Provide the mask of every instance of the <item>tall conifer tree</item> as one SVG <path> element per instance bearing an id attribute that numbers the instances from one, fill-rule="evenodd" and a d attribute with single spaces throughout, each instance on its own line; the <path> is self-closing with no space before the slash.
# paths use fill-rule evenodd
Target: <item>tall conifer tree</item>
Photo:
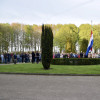
<path id="1" fill-rule="evenodd" d="M 50 27 L 42 25 L 42 30 L 41 41 L 42 55 L 42 64 L 44 68 L 45 69 L 49 69 L 50 68 L 50 64 L 53 57 L 53 36 L 52 29 Z"/>

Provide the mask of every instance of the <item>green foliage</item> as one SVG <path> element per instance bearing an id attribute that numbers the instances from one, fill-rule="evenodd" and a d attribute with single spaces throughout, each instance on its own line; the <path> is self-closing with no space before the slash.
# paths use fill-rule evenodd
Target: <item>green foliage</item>
<path id="1" fill-rule="evenodd" d="M 8 51 L 8 50 L 10 43 L 12 30 L 9 24 L 0 24 L 0 52 L 6 51 L 7 53 Z"/>
<path id="2" fill-rule="evenodd" d="M 88 45 L 88 40 L 84 39 L 81 41 L 80 47 L 80 51 L 85 52 L 86 52 Z"/>
<path id="3" fill-rule="evenodd" d="M 67 51 L 71 52 L 71 51 L 75 52 L 75 45 L 78 39 L 78 33 L 77 35 L 78 31 L 77 33 L 77 27 L 75 25 L 71 24 L 67 25 L 63 25 L 59 30 L 60 31 L 57 31 L 55 35 L 54 40 L 55 45 L 59 46 L 61 50 L 60 51 L 63 49 L 65 49 L 65 51 L 66 51 L 69 52 Z M 71 46 L 68 46 L 69 45 Z"/>
<path id="4" fill-rule="evenodd" d="M 21 38 L 20 40 L 20 37 L 23 37 L 20 33 L 21 33 L 21 24 L 17 23 L 12 23 L 11 26 L 13 33 L 12 31 L 11 37 L 11 41 L 10 39 L 11 43 L 11 52 L 13 47 L 15 48 L 15 51 L 20 49 L 18 48 L 21 41 L 19 41 L 23 39 Z M 20 36 L 20 35 L 21 35 L 22 36 Z M 20 45 L 20 47 L 21 47 L 21 46 Z"/>
<path id="5" fill-rule="evenodd" d="M 0 52 L 6 52 L 10 51 L 12 52 L 16 51 L 27 50 L 29 51 L 34 50 L 36 51 L 36 47 L 38 47 L 38 51 L 41 44 L 41 26 L 35 25 L 25 25 L 17 23 L 7 24 L 9 23 L 3 24 L 0 23 Z M 75 46 L 76 42 L 78 42 L 80 46 L 80 50 L 85 52 L 87 44 L 84 40 L 88 41 L 90 40 L 91 30 L 91 25 L 89 24 L 81 24 L 79 28 L 77 27 L 73 24 L 64 24 L 66 25 L 59 24 L 55 25 L 49 24 L 45 25 L 49 27 L 51 26 L 53 33 L 54 38 L 53 42 L 53 46 L 58 46 L 60 49 L 60 51 L 71 52 L 75 52 L 76 48 Z M 99 47 L 100 49 L 100 25 L 94 25 L 93 28 L 93 36 L 94 40 L 93 47 L 96 51 Z M 82 46 L 83 45 L 85 46 Z"/>
<path id="6" fill-rule="evenodd" d="M 53 36 L 52 29 L 50 27 L 42 25 L 42 31 L 41 40 L 42 54 L 42 62 L 44 69 L 49 69 L 50 68 L 50 64 L 53 56 Z"/>
<path id="7" fill-rule="evenodd" d="M 93 33 L 94 41 L 93 46 L 95 49 L 96 51 L 99 47 L 100 49 L 100 24 L 98 25 L 94 25 L 93 29 Z"/>
<path id="8" fill-rule="evenodd" d="M 82 24 L 81 26 L 80 24 L 79 31 L 79 42 L 81 45 L 82 40 L 85 39 L 89 41 L 90 39 L 91 33 L 91 25 L 87 24 Z M 93 29 L 93 38 L 94 40 L 93 47 L 96 49 L 100 48 L 100 25 L 95 25 L 92 27 Z"/>
<path id="9" fill-rule="evenodd" d="M 17 23 L 12 23 L 11 25 L 9 24 L 0 24 L 0 52 L 8 52 L 10 50 L 11 52 L 18 51 L 22 51 L 22 50 L 24 51 L 26 49 L 30 51 L 30 49 L 33 50 L 33 47 L 36 52 L 36 47 L 37 45 L 39 49 L 40 44 L 41 28 L 41 26 L 33 25 L 34 26 L 30 25 L 25 25 Z"/>
<path id="10" fill-rule="evenodd" d="M 100 59 L 98 58 L 91 58 L 93 59 L 89 58 L 70 58 L 62 59 L 64 58 L 60 59 L 56 58 L 57 59 L 52 59 L 52 62 L 50 62 L 54 65 L 95 65 L 100 64 Z"/>
<path id="11" fill-rule="evenodd" d="M 25 25 L 24 27 L 26 35 L 25 33 L 25 46 L 26 48 L 30 48 L 31 42 L 32 42 L 30 38 L 31 38 L 32 35 L 31 35 L 33 32 L 32 26 L 30 25 Z"/>

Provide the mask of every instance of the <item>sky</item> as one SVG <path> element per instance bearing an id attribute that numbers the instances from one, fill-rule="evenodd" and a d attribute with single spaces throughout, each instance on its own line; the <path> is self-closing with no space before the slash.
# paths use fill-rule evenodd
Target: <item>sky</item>
<path id="1" fill-rule="evenodd" d="M 19 23 L 32 25 L 35 24 L 39 25 L 46 24 L 74 24 L 78 26 L 82 24 L 91 24 L 91 20 L 92 20 L 92 24 L 100 24 L 100 0 L 0 0 L 0 23 L 11 23 L 15 22 Z"/>

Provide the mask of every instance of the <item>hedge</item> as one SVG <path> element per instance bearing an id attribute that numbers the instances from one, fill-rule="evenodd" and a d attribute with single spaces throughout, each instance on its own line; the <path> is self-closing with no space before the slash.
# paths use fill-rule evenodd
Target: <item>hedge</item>
<path id="1" fill-rule="evenodd" d="M 54 60 L 53 58 L 51 64 L 56 65 L 95 65 L 100 64 L 100 58 L 55 58 Z"/>

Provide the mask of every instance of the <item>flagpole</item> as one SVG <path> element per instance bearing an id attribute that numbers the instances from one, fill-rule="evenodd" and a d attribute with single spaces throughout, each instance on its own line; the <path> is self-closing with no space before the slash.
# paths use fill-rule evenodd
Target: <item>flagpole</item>
<path id="1" fill-rule="evenodd" d="M 91 19 L 91 29 L 93 33 L 92 21 Z M 92 59 L 93 57 L 93 47 L 92 49 Z"/>

